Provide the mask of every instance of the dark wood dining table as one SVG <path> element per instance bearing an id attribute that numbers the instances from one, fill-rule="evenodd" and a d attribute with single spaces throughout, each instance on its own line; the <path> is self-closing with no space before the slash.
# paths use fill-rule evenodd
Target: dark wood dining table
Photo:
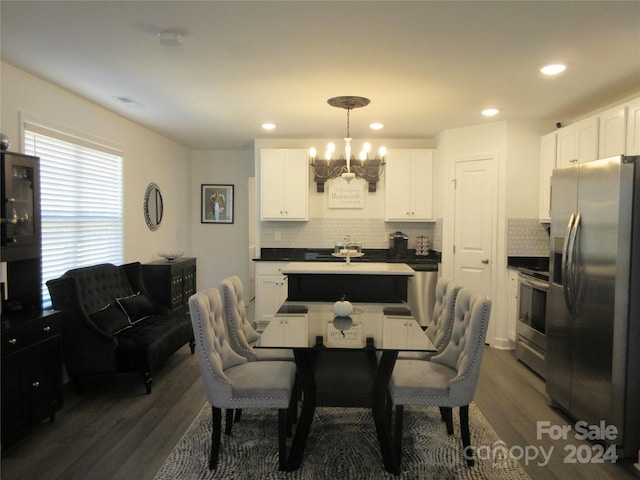
<path id="1" fill-rule="evenodd" d="M 389 399 L 387 389 L 399 351 L 430 352 L 435 348 L 405 304 L 394 304 L 356 303 L 352 314 L 348 317 L 336 317 L 332 310 L 332 302 L 294 302 L 286 301 L 260 336 L 255 348 L 289 348 L 293 350 L 302 391 L 302 406 L 287 462 L 287 470 L 292 471 L 301 466 L 316 407 L 371 407 L 385 470 L 396 475 L 400 473 L 399 458 L 393 447 Z"/>

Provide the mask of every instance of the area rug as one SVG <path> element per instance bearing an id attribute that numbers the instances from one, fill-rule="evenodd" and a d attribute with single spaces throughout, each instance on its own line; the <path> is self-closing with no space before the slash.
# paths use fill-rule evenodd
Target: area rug
<path id="1" fill-rule="evenodd" d="M 509 480 L 529 478 L 517 461 L 504 454 L 505 446 L 475 404 L 471 404 L 469 413 L 472 445 L 482 448 L 477 451 L 483 458 L 476 460 L 475 466 L 468 467 L 463 455 L 456 408 L 454 412 L 455 434 L 449 437 L 437 408 L 423 407 L 405 407 L 401 476 L 390 475 L 384 469 L 371 411 L 367 409 L 339 408 L 317 408 L 308 440 L 302 466 L 294 472 L 278 472 L 277 419 L 276 410 L 244 410 L 240 422 L 234 424 L 231 437 L 223 434 L 218 467 L 215 471 L 208 471 L 211 430 L 211 408 L 207 403 L 156 475 L 155 480 L 181 480 L 230 479 L 247 480 L 280 479 L 318 480 L 431 479 L 490 479 Z"/>

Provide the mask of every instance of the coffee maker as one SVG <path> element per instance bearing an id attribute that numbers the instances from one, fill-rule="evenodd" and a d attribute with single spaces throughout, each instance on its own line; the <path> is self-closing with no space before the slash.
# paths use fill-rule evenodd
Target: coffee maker
<path id="1" fill-rule="evenodd" d="M 389 235 L 389 258 L 395 258 L 402 259 L 407 257 L 408 243 L 408 235 L 402 232 L 397 231 Z"/>

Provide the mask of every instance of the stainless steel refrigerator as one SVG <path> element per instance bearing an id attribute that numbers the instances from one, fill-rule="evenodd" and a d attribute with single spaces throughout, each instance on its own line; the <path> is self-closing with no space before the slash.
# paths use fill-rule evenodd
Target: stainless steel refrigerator
<path id="1" fill-rule="evenodd" d="M 554 169 L 551 182 L 550 280 L 546 311 L 547 365 L 546 390 L 552 405 L 560 406 L 574 418 L 592 425 L 613 425 L 618 430 L 617 439 L 605 443 L 617 445 L 618 454 L 627 457 L 636 456 L 640 447 L 640 169 L 640 156 L 632 157 L 618 156 L 591 162 Z"/>

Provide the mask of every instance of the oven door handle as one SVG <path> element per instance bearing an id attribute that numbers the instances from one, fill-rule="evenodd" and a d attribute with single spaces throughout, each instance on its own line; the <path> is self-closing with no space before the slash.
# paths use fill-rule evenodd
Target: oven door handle
<path id="1" fill-rule="evenodd" d="M 548 283 L 541 281 L 525 275 L 520 274 L 520 282 L 524 285 L 528 286 L 535 289 L 541 290 L 547 292 L 548 290 Z"/>

